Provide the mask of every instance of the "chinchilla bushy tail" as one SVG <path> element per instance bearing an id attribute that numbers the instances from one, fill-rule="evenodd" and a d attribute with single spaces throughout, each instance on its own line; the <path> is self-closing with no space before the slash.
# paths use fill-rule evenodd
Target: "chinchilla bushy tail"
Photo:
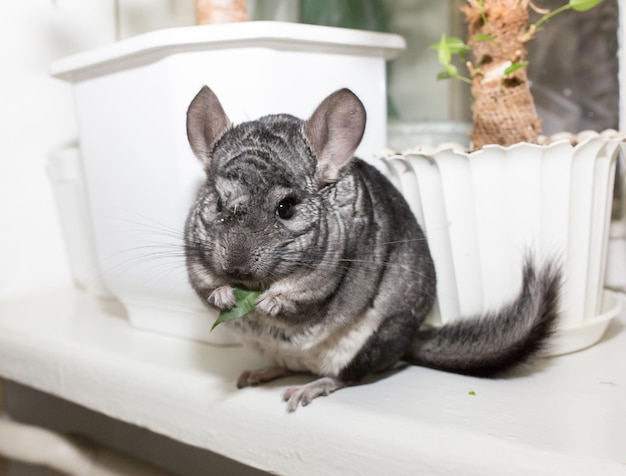
<path id="1" fill-rule="evenodd" d="M 547 264 L 537 273 L 529 258 L 524 266 L 522 290 L 516 300 L 500 310 L 477 318 L 457 320 L 440 327 L 420 331 L 412 348 L 405 357 L 406 362 L 418 365 L 461 374 L 484 377 L 496 376 L 532 359 L 544 350 L 554 330 L 558 314 L 561 275 L 559 267 L 551 263 Z"/>

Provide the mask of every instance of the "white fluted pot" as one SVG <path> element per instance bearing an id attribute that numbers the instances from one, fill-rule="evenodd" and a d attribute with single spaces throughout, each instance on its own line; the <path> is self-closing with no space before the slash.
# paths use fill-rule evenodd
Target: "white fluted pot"
<path id="1" fill-rule="evenodd" d="M 408 152 L 384 158 L 392 182 L 403 192 L 427 236 L 438 274 L 437 301 L 430 318 L 434 325 L 496 309 L 516 296 L 521 286 L 523 261 L 531 254 L 537 266 L 549 260 L 557 260 L 563 268 L 563 280 L 559 327 L 551 353 L 560 354 L 575 351 L 594 344 L 601 338 L 609 322 L 622 308 L 618 297 L 604 290 L 604 281 L 616 159 L 624 136 L 608 131 L 602 134 L 589 134 L 575 146 L 568 140 L 556 140 L 548 145 L 518 144 L 507 148 L 493 145 L 471 153 L 450 149 L 428 152 Z"/>

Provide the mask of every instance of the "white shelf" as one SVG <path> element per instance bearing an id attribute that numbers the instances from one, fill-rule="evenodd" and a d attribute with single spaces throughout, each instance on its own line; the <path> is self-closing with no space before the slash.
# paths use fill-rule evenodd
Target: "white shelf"
<path id="1" fill-rule="evenodd" d="M 234 382 L 241 370 L 261 365 L 255 355 L 240 347 L 217 347 L 133 329 L 121 315 L 106 309 L 76 290 L 65 288 L 0 301 L 0 376 L 66 399 L 117 419 L 146 428 L 188 444 L 204 448 L 255 467 L 280 474 L 317 475 L 323 474 L 398 475 L 433 474 L 448 475 L 626 475 L 626 336 L 624 315 L 612 322 L 602 342 L 584 351 L 547 360 L 534 372 L 508 379 L 480 380 L 411 366 L 357 387 L 345 389 L 288 415 L 279 395 L 287 385 L 308 380 L 305 376 L 281 380 L 263 387 L 235 390 Z"/>

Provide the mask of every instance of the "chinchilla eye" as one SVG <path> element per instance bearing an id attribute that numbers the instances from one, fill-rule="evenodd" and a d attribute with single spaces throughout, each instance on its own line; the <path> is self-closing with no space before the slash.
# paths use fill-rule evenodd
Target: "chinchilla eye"
<path id="1" fill-rule="evenodd" d="M 281 201 L 280 201 L 276 208 L 275 213 L 279 218 L 286 220 L 290 219 L 294 215 L 295 209 L 295 205 L 292 199 L 286 199 Z"/>

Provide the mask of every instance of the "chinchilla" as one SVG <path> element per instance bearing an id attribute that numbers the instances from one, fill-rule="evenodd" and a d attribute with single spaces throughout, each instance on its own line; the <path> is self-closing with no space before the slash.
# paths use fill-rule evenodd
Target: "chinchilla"
<path id="1" fill-rule="evenodd" d="M 495 376 L 528 361 L 543 349 L 557 320 L 560 274 L 558 267 L 548 262 L 538 273 L 529 259 L 523 270 L 523 285 L 518 297 L 498 312 L 457 321 L 437 328 L 424 328 L 423 322 L 434 302 L 437 277 L 426 239 L 404 198 L 376 168 L 353 156 L 363 134 L 366 121 L 365 107 L 349 89 L 340 89 L 323 100 L 307 121 L 285 114 L 270 115 L 233 126 L 213 91 L 204 86 L 190 104 L 187 116 L 187 133 L 192 150 L 203 165 L 207 177 L 188 216 L 185 231 L 186 262 L 191 286 L 207 304 L 222 311 L 235 306 L 234 287 L 261 291 L 254 312 L 225 324 L 246 344 L 268 356 L 276 365 L 242 373 L 237 382 L 238 388 L 255 385 L 297 372 L 310 372 L 320 377 L 311 383 L 287 389 L 283 395 L 289 411 L 392 366 L 400 361 L 468 375 Z"/>

